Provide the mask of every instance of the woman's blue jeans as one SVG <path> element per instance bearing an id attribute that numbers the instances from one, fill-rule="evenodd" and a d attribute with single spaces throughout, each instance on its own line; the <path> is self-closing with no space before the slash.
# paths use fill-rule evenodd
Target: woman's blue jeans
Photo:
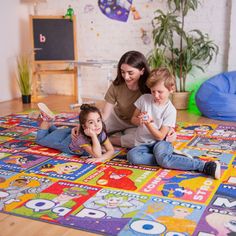
<path id="1" fill-rule="evenodd" d="M 173 147 L 171 143 L 166 141 L 157 141 L 156 143 L 137 146 L 130 150 L 127 154 L 127 158 L 130 163 L 135 164 L 141 164 L 154 166 L 158 165 L 164 168 L 171 169 L 183 170 L 187 170 L 192 171 L 190 170 L 198 171 L 202 172 L 204 167 L 205 162 L 197 158 L 191 158 L 183 155 L 177 154 L 173 152 Z"/>
<path id="2" fill-rule="evenodd" d="M 55 126 L 51 126 L 49 129 L 45 130 L 46 129 L 41 129 L 37 132 L 36 143 L 42 146 L 44 146 L 55 149 L 68 154 L 74 154 L 70 151 L 69 146 L 70 142 L 71 144 L 71 128 L 59 128 L 59 129 Z"/>

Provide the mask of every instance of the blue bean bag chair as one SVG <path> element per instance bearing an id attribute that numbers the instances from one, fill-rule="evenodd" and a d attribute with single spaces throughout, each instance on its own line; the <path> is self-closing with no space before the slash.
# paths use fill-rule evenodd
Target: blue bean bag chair
<path id="1" fill-rule="evenodd" d="M 195 96 L 197 106 L 203 115 L 212 119 L 222 120 L 229 121 L 236 121 L 236 70 L 231 72 L 227 72 L 219 74 L 205 81 L 200 87 Z"/>

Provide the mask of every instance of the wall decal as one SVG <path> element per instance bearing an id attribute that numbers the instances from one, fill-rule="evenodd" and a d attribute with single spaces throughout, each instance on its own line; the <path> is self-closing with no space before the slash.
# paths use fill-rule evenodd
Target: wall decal
<path id="1" fill-rule="evenodd" d="M 141 29 L 141 34 L 142 32 L 141 38 L 144 44 L 146 45 L 150 44 L 151 40 L 149 36 L 147 35 L 147 31 L 142 28 Z"/>
<path id="2" fill-rule="evenodd" d="M 120 21 L 126 22 L 128 19 L 129 14 L 131 10 L 132 0 L 99 0 L 98 3 L 98 5 L 103 14 L 105 15 L 109 18 Z"/>
<path id="3" fill-rule="evenodd" d="M 133 5 L 131 8 L 131 12 L 133 16 L 134 21 L 135 20 L 137 20 L 141 19 L 141 17 L 139 13 Z"/>
<path id="4" fill-rule="evenodd" d="M 89 13 L 93 11 L 94 10 L 94 6 L 91 4 L 86 4 L 84 8 L 84 13 Z"/>

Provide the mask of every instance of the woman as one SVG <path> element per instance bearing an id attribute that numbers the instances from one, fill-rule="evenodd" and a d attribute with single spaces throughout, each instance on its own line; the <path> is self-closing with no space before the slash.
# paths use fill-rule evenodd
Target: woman
<path id="1" fill-rule="evenodd" d="M 135 127 L 131 122 L 131 118 L 133 113 L 135 109 L 134 103 L 142 94 L 146 93 L 150 93 L 149 88 L 145 84 L 150 72 L 145 56 L 141 53 L 137 51 L 127 51 L 120 59 L 117 68 L 117 74 L 116 78 L 110 86 L 105 96 L 105 103 L 102 114 L 104 120 L 106 125 L 107 132 L 111 134 L 122 132 L 118 135 L 113 135 L 109 138 L 114 145 L 125 147 L 134 147 L 134 137 Z"/>

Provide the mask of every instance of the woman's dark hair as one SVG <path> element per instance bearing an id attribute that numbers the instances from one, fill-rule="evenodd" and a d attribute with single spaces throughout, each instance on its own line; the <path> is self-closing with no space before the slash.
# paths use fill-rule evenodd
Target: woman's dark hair
<path id="1" fill-rule="evenodd" d="M 144 55 L 141 53 L 137 51 L 128 51 L 121 57 L 118 63 L 117 70 L 117 74 L 116 78 L 113 82 L 114 85 L 119 85 L 125 82 L 124 78 L 122 77 L 121 70 L 121 65 L 123 64 L 127 64 L 130 66 L 140 70 L 144 69 L 144 71 L 143 75 L 141 75 L 139 80 L 138 83 L 139 89 L 143 95 L 145 93 L 150 93 L 150 89 L 146 86 L 146 81 L 150 73 L 150 70 L 146 59 Z"/>
<path id="2" fill-rule="evenodd" d="M 80 107 L 80 111 L 81 109 L 79 116 L 80 129 L 80 133 L 81 133 L 86 136 L 84 132 L 84 128 L 81 126 L 84 125 L 86 123 L 88 115 L 92 112 L 93 113 L 98 113 L 101 119 L 102 119 L 102 116 L 100 111 L 96 106 L 88 104 L 82 104 Z M 102 120 L 102 131 L 105 131 L 106 133 L 106 128 L 104 123 Z"/>

